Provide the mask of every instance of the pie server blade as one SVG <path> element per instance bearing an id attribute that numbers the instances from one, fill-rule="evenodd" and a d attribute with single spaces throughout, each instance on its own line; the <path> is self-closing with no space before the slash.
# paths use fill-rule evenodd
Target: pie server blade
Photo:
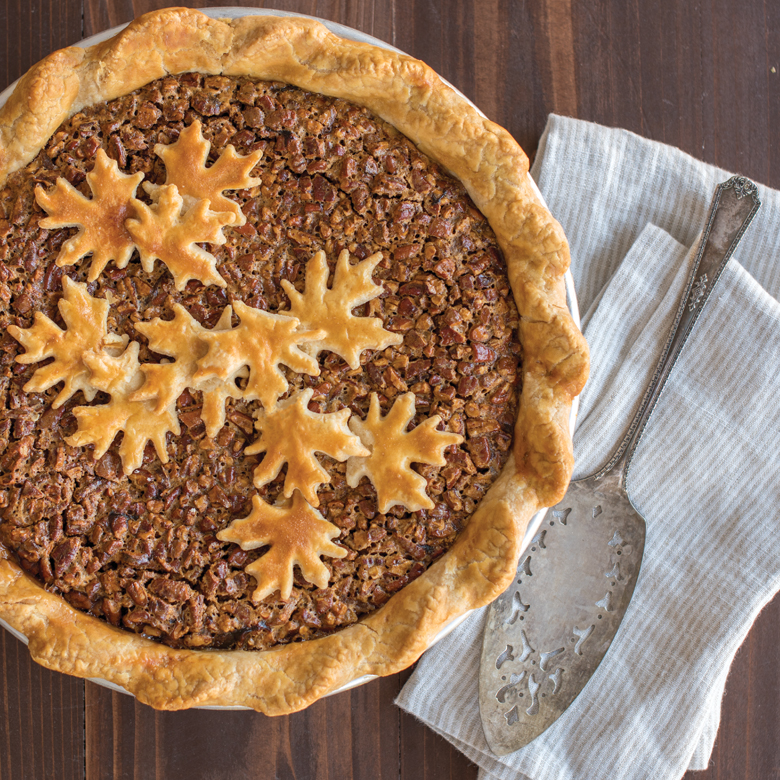
<path id="1" fill-rule="evenodd" d="M 522 748 L 553 724 L 585 687 L 611 645 L 630 602 L 640 570 L 645 542 L 645 523 L 626 494 L 625 485 L 632 456 L 669 375 L 726 264 L 760 205 L 755 184 L 737 175 L 716 188 L 694 265 L 659 363 L 627 433 L 609 462 L 597 474 L 571 483 L 562 501 L 546 513 L 540 529 L 524 552 L 513 584 L 491 605 L 484 635 L 480 671 L 479 701 L 484 733 L 492 752 L 503 756 Z"/>

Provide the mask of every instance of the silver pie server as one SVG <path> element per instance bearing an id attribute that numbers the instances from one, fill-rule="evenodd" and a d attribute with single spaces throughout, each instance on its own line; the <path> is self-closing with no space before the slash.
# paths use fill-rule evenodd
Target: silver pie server
<path id="1" fill-rule="evenodd" d="M 625 437 L 607 464 L 595 474 L 571 483 L 562 501 L 549 510 L 522 558 L 513 585 L 490 606 L 484 637 L 480 671 L 479 703 L 484 733 L 492 752 L 503 756 L 523 747 L 548 728 L 562 714 L 587 684 L 613 641 L 632 596 L 642 561 L 646 531 L 644 519 L 634 508 L 625 488 L 631 459 L 671 371 L 728 260 L 760 206 L 756 185 L 737 175 L 716 188 L 694 265 L 658 365 Z"/>

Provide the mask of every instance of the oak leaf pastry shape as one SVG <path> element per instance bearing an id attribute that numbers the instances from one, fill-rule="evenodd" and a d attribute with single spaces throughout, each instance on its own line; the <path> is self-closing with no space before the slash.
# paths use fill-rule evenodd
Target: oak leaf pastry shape
<path id="1" fill-rule="evenodd" d="M 60 267 L 73 265 L 91 252 L 92 260 L 88 276 L 89 281 L 95 281 L 108 263 L 113 259 L 118 269 L 126 267 L 135 247 L 134 239 L 125 226 L 126 219 L 134 214 L 136 189 L 144 176 L 142 172 L 129 175 L 120 172 L 116 161 L 110 159 L 103 149 L 98 149 L 94 167 L 85 177 L 93 198 L 87 198 L 62 177 L 58 178 L 53 188 L 48 192 L 38 185 L 35 190 L 36 200 L 48 215 L 38 223 L 47 229 L 79 226 L 77 234 L 64 242 L 55 264 Z"/>
<path id="2" fill-rule="evenodd" d="M 300 492 L 295 492 L 292 498 L 283 504 L 274 506 L 267 504 L 255 493 L 251 513 L 245 518 L 233 521 L 228 527 L 217 533 L 218 540 L 237 543 L 244 551 L 270 545 L 270 550 L 246 567 L 245 571 L 256 579 L 257 585 L 251 599 L 257 602 L 279 589 L 282 600 L 289 600 L 292 591 L 294 566 L 298 565 L 305 579 L 320 588 L 327 587 L 331 573 L 319 557 L 325 555 L 335 558 L 344 558 L 348 551 L 332 542 L 340 533 L 339 529 L 328 521 L 304 499 Z"/>
<path id="3" fill-rule="evenodd" d="M 167 266 L 173 277 L 176 289 L 182 291 L 189 280 L 195 279 L 206 285 L 226 286 L 226 282 L 216 270 L 216 258 L 197 244 L 201 243 L 224 244 L 226 239 L 221 230 L 225 223 L 223 216 L 210 210 L 210 201 L 201 200 L 184 212 L 184 200 L 174 185 L 159 187 L 157 202 L 150 206 L 139 201 L 136 202 L 136 218 L 127 219 L 125 224 L 139 251 L 142 266 L 147 273 L 152 273 L 155 260 L 159 259 Z"/>
<path id="4" fill-rule="evenodd" d="M 30 364 L 53 358 L 52 362 L 36 370 L 31 378 L 24 386 L 25 392 L 44 392 L 62 380 L 63 387 L 52 404 L 52 408 L 58 408 L 81 389 L 87 401 L 93 401 L 98 389 L 91 380 L 91 371 L 84 359 L 85 354 L 91 352 L 99 354 L 109 351 L 122 351 L 128 339 L 107 332 L 107 321 L 109 304 L 106 300 L 89 296 L 86 284 L 76 283 L 66 276 L 62 278 L 64 294 L 57 305 L 67 329 L 63 330 L 42 312 L 35 312 L 33 326 L 26 330 L 10 324 L 7 331 L 26 348 L 25 354 L 17 356 L 16 361 L 22 364 Z"/>
<path id="5" fill-rule="evenodd" d="M 239 204 L 222 194 L 226 190 L 246 189 L 259 185 L 262 179 L 250 177 L 250 173 L 264 154 L 261 149 L 245 156 L 238 155 L 232 145 L 228 145 L 218 159 L 210 167 L 206 165 L 212 143 L 204 138 L 200 121 L 195 121 L 181 132 L 176 142 L 168 145 L 156 144 L 153 151 L 165 162 L 166 172 L 165 185 L 175 185 L 188 210 L 198 201 L 209 200 L 212 211 L 221 213 L 225 223 L 240 227 L 247 222 Z M 158 196 L 161 186 L 146 181 L 143 188 L 154 198 Z"/>
<path id="6" fill-rule="evenodd" d="M 310 387 L 276 403 L 273 409 L 259 410 L 256 415 L 256 428 L 261 434 L 259 439 L 246 449 L 246 454 L 266 453 L 254 472 L 254 485 L 259 488 L 272 481 L 279 473 L 286 462 L 287 468 L 283 495 L 289 498 L 297 489 L 313 507 L 319 506 L 317 491 L 320 484 L 330 482 L 330 476 L 317 459 L 315 453 L 320 452 L 342 462 L 351 456 L 370 455 L 369 451 L 349 429 L 347 423 L 351 413 L 349 409 L 321 414 L 310 411 L 307 407 L 314 392 Z"/>
<path id="7" fill-rule="evenodd" d="M 319 338 L 323 335 L 323 331 L 299 331 L 299 319 L 283 314 L 275 314 L 251 307 L 240 301 L 234 301 L 234 309 L 240 320 L 239 325 L 229 330 L 215 330 L 202 332 L 201 337 L 208 346 L 207 354 L 198 361 L 198 368 L 193 379 L 198 382 L 215 378 L 228 382 L 244 366 L 250 370 L 244 393 L 245 400 L 260 400 L 266 409 L 273 408 L 278 398 L 288 390 L 288 383 L 280 366 L 285 365 L 294 371 L 316 376 L 321 372 L 315 359 L 301 350 L 299 345 Z"/>
<path id="8" fill-rule="evenodd" d="M 398 397 L 386 416 L 382 418 L 377 393 L 371 393 L 369 410 L 365 421 L 353 415 L 349 423 L 350 427 L 372 452 L 368 457 L 351 457 L 346 463 L 346 482 L 351 487 L 356 487 L 363 476 L 367 476 L 376 489 L 379 512 L 384 513 L 398 503 L 413 512 L 422 509 L 432 509 L 435 505 L 426 492 L 427 480 L 410 467 L 413 462 L 440 466 L 447 465 L 444 450 L 449 446 L 459 444 L 464 440 L 461 435 L 436 430 L 442 418 L 437 414 L 422 422 L 411 431 L 406 430 L 415 415 L 415 395 L 410 392 Z"/>
<path id="9" fill-rule="evenodd" d="M 228 398 L 240 398 L 244 395 L 236 383 L 237 378 L 249 375 L 243 366 L 226 378 L 194 379 L 198 361 L 206 355 L 209 346 L 203 339 L 203 334 L 228 331 L 231 327 L 232 307 L 227 305 L 214 328 L 210 330 L 203 327 L 180 303 L 173 304 L 174 316 L 173 320 L 163 320 L 158 317 L 153 320 L 136 324 L 136 330 L 146 336 L 150 347 L 154 352 L 174 358 L 173 363 L 148 363 L 141 366 L 146 382 L 131 396 L 131 400 L 144 401 L 156 400 L 155 410 L 158 414 L 175 402 L 186 388 L 201 391 L 203 400 L 201 417 L 206 426 L 207 435 L 212 439 L 225 424 L 225 403 Z"/>
<path id="10" fill-rule="evenodd" d="M 166 432 L 181 434 L 174 403 L 159 412 L 153 402 L 131 400 L 132 396 L 145 380 L 138 358 L 140 344 L 133 341 L 119 357 L 93 352 L 84 354 L 84 361 L 92 372 L 91 381 L 96 388 L 109 394 L 111 398 L 109 402 L 101 405 L 76 407 L 73 411 L 78 423 L 76 434 L 66 438 L 66 442 L 73 446 L 94 445 L 94 459 L 98 460 L 104 455 L 119 432 L 125 432 L 119 449 L 124 472 L 127 476 L 142 465 L 146 445 L 148 441 L 152 442 L 162 463 L 167 463 Z"/>
<path id="11" fill-rule="evenodd" d="M 381 251 L 354 265 L 350 265 L 349 252 L 345 249 L 339 253 L 331 287 L 327 286 L 329 271 L 325 253 L 319 250 L 307 263 L 304 293 L 298 292 L 287 279 L 281 283 L 291 302 L 289 313 L 299 319 L 302 327 L 324 329 L 324 337 L 306 344 L 304 350 L 315 357 L 321 350 L 330 350 L 344 359 L 353 370 L 360 367 L 360 353 L 366 349 L 382 350 L 391 345 L 399 345 L 403 340 L 402 336 L 384 329 L 382 321 L 379 317 L 359 317 L 352 314 L 353 309 L 379 296 L 384 288 L 372 281 L 373 270 L 382 259 Z"/>

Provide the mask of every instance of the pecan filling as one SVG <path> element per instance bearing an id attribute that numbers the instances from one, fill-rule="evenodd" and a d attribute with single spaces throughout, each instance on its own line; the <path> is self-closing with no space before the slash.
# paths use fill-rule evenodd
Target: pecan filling
<path id="1" fill-rule="evenodd" d="M 419 575 L 448 549 L 508 458 L 516 410 L 521 350 L 516 336 L 517 316 L 503 259 L 492 231 L 463 189 L 403 137 L 364 108 L 281 84 L 189 74 L 161 79 L 125 97 L 86 109 L 65 122 L 30 166 L 12 175 L 0 195 L 0 541 L 27 571 L 79 609 L 172 646 L 266 649 L 276 644 L 317 637 L 357 621 Z M 358 369 L 328 350 L 319 354 L 319 377 L 284 369 L 291 393 L 310 389 L 309 411 L 328 414 L 347 408 L 364 420 L 375 392 L 384 415 L 399 397 L 414 392 L 416 413 L 409 430 L 434 414 L 465 441 L 447 448 L 445 466 L 415 464 L 435 508 L 410 512 L 397 504 L 380 513 L 375 489 L 367 478 L 350 488 L 345 463 L 319 456 L 331 479 L 318 489 L 319 513 L 341 531 L 335 541 L 347 555 L 323 559 L 331 574 L 327 588 L 315 588 L 296 567 L 290 599 L 282 600 L 278 591 L 253 602 L 254 580 L 245 570 L 268 549 L 246 550 L 216 535 L 251 510 L 254 471 L 265 456 L 243 453 L 252 443 L 259 404 L 229 397 L 225 425 L 211 439 L 201 418 L 201 392 L 184 390 L 176 404 L 182 435 L 167 434 L 168 463 L 163 464 L 149 443 L 141 467 L 125 477 L 118 450 L 123 434 L 97 462 L 91 448 L 66 444 L 77 428 L 72 409 L 87 402 L 81 393 L 54 409 L 58 386 L 37 394 L 22 390 L 37 367 L 15 362 L 25 349 L 6 331 L 10 325 L 29 329 L 37 311 L 61 325 L 62 276 L 87 283 L 89 261 L 61 269 L 54 260 L 75 229 L 44 229 L 33 187 L 49 189 L 60 176 L 89 196 L 86 177 L 102 147 L 125 174 L 142 172 L 150 183 L 164 185 L 165 169 L 153 146 L 172 143 L 197 119 L 211 145 L 211 163 L 232 143 L 240 155 L 263 151 L 253 174 L 263 182 L 254 188 L 229 193 L 247 220 L 225 228 L 226 244 L 210 247 L 225 288 L 190 280 L 179 289 L 163 263 L 147 274 L 136 257 L 120 270 L 112 261 L 87 288 L 91 296 L 109 300 L 108 332 L 141 342 L 140 361 L 161 362 L 135 325 L 156 317 L 171 320 L 177 303 L 206 328 L 214 328 L 229 303 L 275 312 L 291 308 L 283 280 L 304 291 L 306 262 L 323 249 L 332 273 L 342 249 L 362 261 L 379 251 L 383 256 L 372 274 L 384 293 L 354 310 L 356 315 L 380 317 L 386 329 L 403 337 L 402 343 L 362 352 Z M 282 496 L 285 469 L 256 492 L 270 505 Z"/>

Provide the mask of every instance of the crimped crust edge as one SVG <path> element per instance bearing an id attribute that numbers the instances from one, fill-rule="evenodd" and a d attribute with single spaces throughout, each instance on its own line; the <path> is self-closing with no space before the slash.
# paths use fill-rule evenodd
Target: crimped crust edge
<path id="1" fill-rule="evenodd" d="M 31 656 L 45 667 L 82 677 L 99 677 L 120 685 L 154 708 L 173 709 L 210 705 L 244 705 L 271 715 L 296 711 L 363 674 L 389 675 L 413 664 L 445 624 L 466 611 L 487 604 L 505 589 L 514 573 L 526 526 L 537 509 L 554 504 L 565 492 L 573 465 L 568 424 L 572 398 L 580 392 L 588 373 L 588 348 L 566 309 L 563 276 L 569 265 L 568 247 L 561 228 L 536 197 L 528 180 L 528 159 L 508 132 L 486 119 L 444 83 L 429 67 L 410 57 L 337 37 L 316 21 L 297 18 L 245 17 L 229 22 L 211 19 L 194 10 L 179 8 L 141 15 L 115 38 L 85 50 L 73 47 L 54 53 L 30 69 L 0 112 L 0 181 L 32 160 L 63 120 L 85 106 L 116 98 L 165 75 L 190 71 L 284 81 L 304 89 L 350 100 L 369 108 L 410 138 L 420 149 L 460 179 L 493 228 L 506 259 L 513 293 L 521 316 L 520 335 L 524 350 L 523 381 L 513 454 L 450 551 L 367 619 L 327 637 L 261 652 L 176 650 L 111 626 L 76 609 L 43 589 L 0 549 L 0 617 L 28 637 Z"/>

